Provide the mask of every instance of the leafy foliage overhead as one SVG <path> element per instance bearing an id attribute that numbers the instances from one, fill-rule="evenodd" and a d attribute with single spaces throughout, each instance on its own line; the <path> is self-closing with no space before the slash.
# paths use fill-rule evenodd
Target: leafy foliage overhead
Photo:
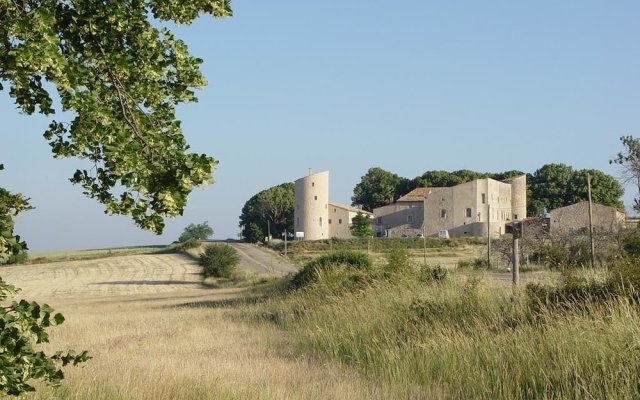
<path id="1" fill-rule="evenodd" d="M 27 246 L 25 242 L 21 240 L 20 236 L 14 234 L 14 223 L 13 218 L 22 212 L 32 208 L 29 206 L 28 199 L 19 194 L 15 194 L 10 192 L 5 189 L 0 187 L 0 265 L 9 257 L 17 255 L 27 250 Z M 0 171 L 4 169 L 4 165 L 0 164 Z"/>
<path id="2" fill-rule="evenodd" d="M 55 157 L 76 157 L 87 160 L 90 166 L 73 174 L 71 181 L 82 186 L 86 195 L 104 204 L 106 213 L 131 215 L 136 224 L 155 233 L 162 233 L 165 218 L 182 214 L 189 194 L 194 187 L 212 182 L 211 174 L 217 163 L 212 157 L 189 152 L 175 113 L 177 104 L 196 101 L 193 89 L 205 86 L 205 80 L 199 70 L 201 60 L 189 54 L 186 45 L 167 29 L 155 27 L 163 20 L 187 25 L 202 13 L 224 18 L 231 15 L 230 1 L 226 0 L 186 0 L 178 2 L 166 0 L 123 1 L 67 0 L 0 0 L 0 91 L 3 82 L 8 83 L 10 95 L 24 114 L 41 113 L 47 115 L 63 110 L 74 116 L 71 122 L 53 120 L 44 134 Z"/>
<path id="3" fill-rule="evenodd" d="M 11 395 L 19 395 L 25 392 L 34 391 L 31 380 L 38 379 L 57 387 L 65 376 L 61 368 L 69 364 L 75 365 L 87 361 L 90 357 L 86 351 L 77 354 L 69 350 L 66 354 L 58 352 L 50 356 L 37 349 L 36 345 L 49 342 L 48 328 L 64 323 L 64 317 L 58 313 L 54 314 L 53 309 L 46 304 L 41 305 L 35 302 L 20 300 L 0 308 L 0 393 Z M 5 305 L 9 297 L 18 292 L 16 288 L 6 283 L 0 279 L 0 301 Z"/>

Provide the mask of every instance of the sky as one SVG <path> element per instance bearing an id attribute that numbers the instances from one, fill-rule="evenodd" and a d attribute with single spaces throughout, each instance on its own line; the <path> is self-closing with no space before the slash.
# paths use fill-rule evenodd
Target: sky
<path id="1" fill-rule="evenodd" d="M 518 170 L 531 173 L 548 163 L 564 163 L 576 169 L 593 168 L 619 178 L 619 168 L 608 163 L 622 148 L 619 138 L 624 135 L 640 136 L 640 1 L 552 1 L 524 2 L 504 1 L 343 1 L 233 1 L 233 18 L 218 21 L 206 15 L 189 26 L 171 27 L 188 45 L 191 52 L 205 61 L 201 67 L 209 86 L 197 92 L 199 103 L 180 106 L 178 113 L 185 136 L 194 152 L 209 154 L 219 161 L 213 185 L 193 191 L 183 216 L 168 221 L 163 235 L 157 236 L 137 228 L 127 216 L 106 216 L 98 203 L 83 196 L 81 188 L 67 182 L 76 169 L 89 167 L 74 159 L 54 160 L 42 135 L 50 119 L 20 114 L 6 90 L 0 93 L 0 161 L 6 168 L 0 175 L 0 186 L 29 197 L 36 208 L 17 217 L 15 232 L 28 242 L 31 252 L 171 243 L 189 223 L 209 222 L 217 239 L 237 238 L 240 209 L 250 197 L 264 189 L 305 176 L 310 171 L 330 171 L 330 201 L 350 205 L 353 189 L 370 167 L 379 167 L 410 179 L 429 170 L 496 172 Z M 630 185 L 623 199 L 628 206 L 636 194 Z"/>

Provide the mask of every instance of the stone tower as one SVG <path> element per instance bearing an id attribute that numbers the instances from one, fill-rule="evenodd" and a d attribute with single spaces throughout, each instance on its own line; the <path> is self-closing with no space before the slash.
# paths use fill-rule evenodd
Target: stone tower
<path id="1" fill-rule="evenodd" d="M 510 178 L 507 182 L 511 184 L 511 200 L 512 216 L 512 220 L 521 220 L 527 218 L 527 186 L 526 175 L 521 175 L 516 177 Z"/>
<path id="2" fill-rule="evenodd" d="M 324 171 L 317 173 L 308 175 L 295 181 L 295 198 L 294 221 L 294 227 L 296 234 L 304 232 L 304 240 L 310 240 L 329 239 L 328 205 L 329 201 L 329 171 Z"/>

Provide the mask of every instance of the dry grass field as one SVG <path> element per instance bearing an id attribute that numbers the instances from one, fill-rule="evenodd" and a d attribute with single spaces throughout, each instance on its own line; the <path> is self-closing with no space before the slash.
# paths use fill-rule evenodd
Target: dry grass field
<path id="1" fill-rule="evenodd" d="M 20 296 L 48 303 L 68 318 L 63 325 L 53 330 L 48 351 L 68 349 L 88 350 L 93 358 L 85 365 L 66 369 L 66 377 L 60 390 L 41 387 L 28 398 L 43 399 L 385 399 L 399 397 L 392 386 L 371 381 L 336 363 L 316 361 L 290 351 L 288 340 L 281 332 L 266 325 L 247 325 L 233 315 L 232 305 L 248 295 L 245 289 L 210 289 L 201 285 L 197 266 L 191 258 L 175 254 L 111 257 L 103 259 L 42 264 L 3 268 L 1 272 L 5 280 L 24 289 Z"/>

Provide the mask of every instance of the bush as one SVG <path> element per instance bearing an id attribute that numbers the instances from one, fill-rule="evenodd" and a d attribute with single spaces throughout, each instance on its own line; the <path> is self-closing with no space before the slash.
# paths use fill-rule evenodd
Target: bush
<path id="1" fill-rule="evenodd" d="M 19 264 L 24 263 L 29 259 L 28 254 L 27 252 L 23 251 L 20 252 L 16 254 L 10 254 L 7 258 L 3 259 L 0 259 L 0 265 L 8 264 Z"/>
<path id="2" fill-rule="evenodd" d="M 327 269 L 331 267 L 340 265 L 358 270 L 369 270 L 372 266 L 372 261 L 369 256 L 363 253 L 352 251 L 337 251 L 337 252 L 322 256 L 315 259 L 306 264 L 299 272 L 295 274 L 291 281 L 291 287 L 296 288 L 301 288 L 317 280 L 318 272 Z"/>
<path id="3" fill-rule="evenodd" d="M 393 273 L 403 273 L 405 274 L 411 271 L 413 267 L 410 260 L 409 253 L 405 248 L 399 247 L 394 247 L 386 256 L 387 262 L 385 266 L 385 271 Z"/>
<path id="4" fill-rule="evenodd" d="M 200 244 L 200 241 L 205 240 L 213 234 L 213 230 L 206 221 L 200 224 L 190 224 L 185 228 L 183 233 L 180 236 L 178 240 L 181 249 L 188 249 L 196 247 Z"/>
<path id="5" fill-rule="evenodd" d="M 421 281 L 426 282 L 438 282 L 446 280 L 448 275 L 448 271 L 439 264 L 434 266 L 426 265 L 420 268 L 420 275 L 419 277 Z"/>
<path id="6" fill-rule="evenodd" d="M 239 257 L 237 251 L 231 246 L 223 244 L 218 245 L 210 245 L 205 248 L 204 252 L 200 257 L 200 264 L 203 268 L 203 273 L 205 277 L 211 277 L 230 278 L 239 261 Z"/>
<path id="7" fill-rule="evenodd" d="M 634 231 L 633 233 L 628 235 L 624 237 L 622 242 L 624 251 L 631 256 L 636 257 L 640 256 L 640 231 Z"/>

